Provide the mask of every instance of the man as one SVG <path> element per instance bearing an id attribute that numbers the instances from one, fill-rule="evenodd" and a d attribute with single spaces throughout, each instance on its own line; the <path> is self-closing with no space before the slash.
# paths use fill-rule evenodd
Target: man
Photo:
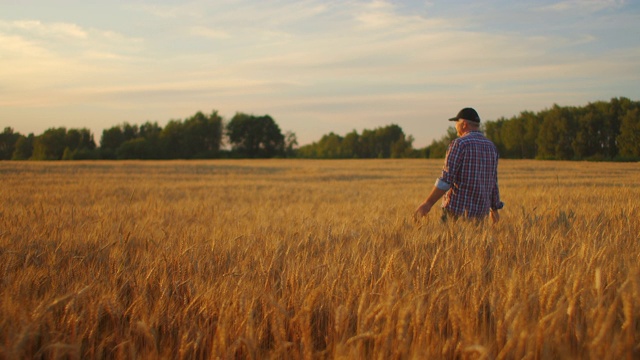
<path id="1" fill-rule="evenodd" d="M 495 223 L 499 220 L 498 210 L 502 208 L 504 204 L 500 200 L 497 178 L 498 152 L 494 144 L 479 131 L 480 123 L 480 117 L 473 108 L 465 108 L 449 121 L 456 121 L 455 128 L 459 137 L 450 143 L 446 156 L 442 176 L 438 178 L 435 185 L 427 199 L 418 207 L 414 214 L 415 219 L 426 216 L 437 201 L 444 196 L 442 207 L 444 211 L 443 219 L 452 218 L 484 219 L 488 214 Z"/>

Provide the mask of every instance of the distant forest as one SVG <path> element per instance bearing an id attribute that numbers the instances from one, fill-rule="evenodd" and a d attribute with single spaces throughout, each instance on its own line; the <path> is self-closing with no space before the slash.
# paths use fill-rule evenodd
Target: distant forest
<path id="1" fill-rule="evenodd" d="M 156 122 L 147 122 L 139 126 L 125 123 L 103 130 L 98 147 L 89 129 L 52 128 L 39 135 L 21 135 L 8 126 L 0 135 L 0 160 L 166 159 L 257 158 L 304 158 L 327 159 L 368 158 L 444 158 L 449 143 L 457 136 L 454 127 L 450 127 L 445 135 L 424 148 L 413 148 L 413 136 L 405 134 L 400 126 L 393 124 L 359 133 L 355 130 L 342 136 L 332 132 L 324 135 L 316 142 L 299 147 L 295 133 L 289 131 L 284 134 L 270 115 L 258 116 L 238 113 L 227 122 L 214 110 L 209 116 L 199 112 L 183 120 L 170 120 L 164 128 Z M 640 102 L 621 97 L 592 103 L 579 107 L 553 106 L 537 113 L 525 111 L 514 117 L 483 121 L 481 131 L 498 146 L 501 158 L 522 159 L 585 160 L 608 161 L 640 161 Z"/>

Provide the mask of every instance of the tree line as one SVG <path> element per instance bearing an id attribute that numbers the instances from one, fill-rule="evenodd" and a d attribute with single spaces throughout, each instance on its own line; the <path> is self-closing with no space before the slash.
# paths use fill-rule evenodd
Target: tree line
<path id="1" fill-rule="evenodd" d="M 360 134 L 355 130 L 343 136 L 338 135 L 332 132 L 322 136 L 320 140 L 311 144 L 300 147 L 297 151 L 297 156 L 303 158 L 339 159 L 350 158 L 396 158 L 419 157 L 418 152 L 412 147 L 413 137 L 410 135 L 405 135 L 401 127 L 395 124 L 394 124 L 370 130 L 366 129 Z"/>
<path id="2" fill-rule="evenodd" d="M 103 130 L 98 148 L 91 132 L 87 129 L 52 128 L 37 136 L 31 134 L 24 136 L 7 127 L 0 135 L 0 159 L 31 160 L 134 159 L 264 158 L 289 157 L 327 159 L 365 158 L 443 158 L 451 141 L 457 137 L 454 127 L 449 127 L 445 135 L 424 148 L 413 148 L 413 136 L 405 134 L 400 126 L 394 124 L 360 132 L 355 130 L 342 136 L 331 132 L 322 136 L 318 141 L 299 147 L 295 133 L 289 131 L 283 134 L 276 122 L 268 115 L 258 116 L 238 113 L 227 123 L 215 110 L 207 116 L 201 112 L 183 120 L 170 120 L 163 129 L 157 122 L 147 122 L 139 126 L 125 123 Z M 554 106 L 536 113 L 525 111 L 516 116 L 482 122 L 482 130 L 496 145 L 502 158 L 525 159 L 586 160 L 640 160 L 640 102 L 621 97 L 592 103 L 580 107 Z"/>
<path id="3" fill-rule="evenodd" d="M 192 116 L 183 120 L 170 120 L 163 129 L 157 122 L 147 122 L 139 126 L 125 123 L 103 130 L 98 148 L 91 132 L 87 128 L 80 129 L 52 128 L 37 136 L 30 134 L 26 136 L 14 132 L 12 128 L 5 128 L 0 137 L 0 159 L 27 160 L 145 159 L 200 159 L 229 157 L 246 158 L 263 158 L 293 156 L 293 148 L 298 144 L 294 134 L 289 132 L 283 135 L 278 125 L 269 115 L 259 116 L 238 113 L 226 124 L 216 110 L 208 115 L 198 112 Z M 223 148 L 225 137 L 231 147 L 227 149 Z"/>
<path id="4" fill-rule="evenodd" d="M 590 160 L 624 160 L 635 161 L 640 160 L 640 103 L 623 97 L 612 99 L 608 102 L 600 101 L 579 107 L 563 107 L 556 105 L 537 113 L 526 111 L 517 116 L 482 122 L 481 130 L 497 147 L 502 158 L 521 159 Z M 323 136 L 318 142 L 298 148 L 297 157 L 312 158 L 404 158 L 409 157 L 444 158 L 450 142 L 457 137 L 455 128 L 450 126 L 445 135 L 424 148 L 416 149 L 412 147 L 413 137 L 405 134 L 397 124 L 370 130 L 364 130 L 360 135 L 354 130 L 343 137 L 332 132 Z"/>
<path id="5" fill-rule="evenodd" d="M 600 101 L 580 107 L 563 107 L 556 105 L 539 113 L 525 112 L 509 119 L 502 118 L 486 124 L 485 133 L 497 145 L 502 157 L 517 158 L 571 160 L 631 160 L 640 158 L 640 103 L 626 98 L 613 98 L 608 102 Z"/>

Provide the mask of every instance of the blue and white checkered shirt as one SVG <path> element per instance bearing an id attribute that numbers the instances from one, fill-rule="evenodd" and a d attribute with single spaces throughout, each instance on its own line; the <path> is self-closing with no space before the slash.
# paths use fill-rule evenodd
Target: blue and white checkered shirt
<path id="1" fill-rule="evenodd" d="M 497 179 L 498 151 L 494 144 L 479 131 L 471 131 L 456 139 L 450 143 L 445 160 L 442 176 L 437 180 L 436 185 L 439 189 L 448 190 L 442 201 L 442 207 L 456 215 L 478 218 L 487 216 L 491 209 L 501 209 L 504 205 L 500 198 Z"/>

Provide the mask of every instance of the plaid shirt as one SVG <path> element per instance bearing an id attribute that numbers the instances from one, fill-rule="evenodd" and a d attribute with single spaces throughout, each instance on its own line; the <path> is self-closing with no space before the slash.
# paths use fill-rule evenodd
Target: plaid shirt
<path id="1" fill-rule="evenodd" d="M 440 180 L 452 186 L 443 197 L 442 207 L 458 216 L 483 217 L 489 214 L 490 209 L 500 209 L 504 206 L 500 199 L 497 177 L 498 152 L 494 144 L 479 131 L 472 131 L 451 142 L 448 149 L 442 174 Z"/>

